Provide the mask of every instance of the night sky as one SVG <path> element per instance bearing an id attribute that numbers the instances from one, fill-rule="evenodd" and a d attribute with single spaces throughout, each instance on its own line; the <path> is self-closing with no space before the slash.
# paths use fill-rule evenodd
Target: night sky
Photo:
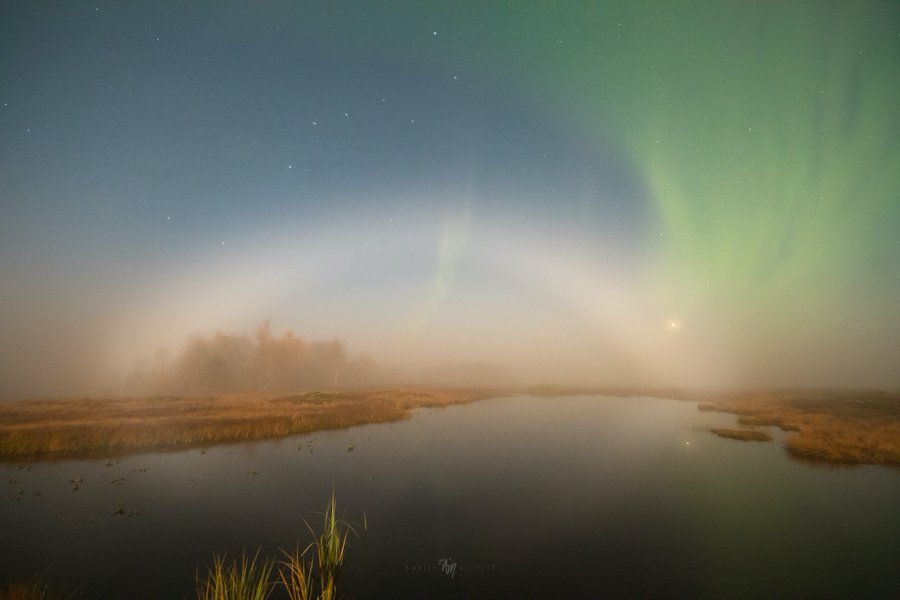
<path id="1" fill-rule="evenodd" d="M 164 346 L 176 350 L 191 333 L 249 332 L 263 319 L 313 340 L 341 338 L 351 354 L 366 353 L 408 378 L 465 365 L 487 365 L 512 381 L 712 386 L 900 386 L 900 6 L 888 1 L 627 1 L 613 2 L 5 2 L 0 13 L 0 397 L 113 393 L 136 361 Z"/>

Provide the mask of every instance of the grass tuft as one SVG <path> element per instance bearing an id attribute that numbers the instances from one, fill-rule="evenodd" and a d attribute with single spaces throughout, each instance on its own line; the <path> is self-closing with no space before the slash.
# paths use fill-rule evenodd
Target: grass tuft
<path id="1" fill-rule="evenodd" d="M 228 563 L 226 555 L 214 555 L 213 566 L 208 569 L 205 579 L 201 579 L 198 572 L 197 581 L 197 599 L 202 600 L 264 600 L 268 598 L 274 586 L 272 575 L 274 563 L 271 559 L 259 560 L 259 549 L 251 559 L 246 554 L 242 554 L 240 561 L 233 559 Z"/>
<path id="2" fill-rule="evenodd" d="M 312 560 L 306 561 L 305 555 L 310 546 L 301 551 L 298 546 L 291 552 L 282 551 L 284 558 L 280 564 L 279 573 L 280 582 L 286 591 L 290 600 L 314 600 L 314 568 Z"/>
<path id="3" fill-rule="evenodd" d="M 337 579 L 344 561 L 350 532 L 359 535 L 350 523 L 337 517 L 336 499 L 333 491 L 323 516 L 322 532 L 317 534 L 308 521 L 304 520 L 314 540 L 301 552 L 298 547 L 292 552 L 281 551 L 285 558 L 279 571 L 279 577 L 291 600 L 332 600 L 337 597 Z M 316 557 L 307 559 L 307 554 L 313 549 Z"/>
<path id="4" fill-rule="evenodd" d="M 272 559 L 259 560 L 259 549 L 252 558 L 242 555 L 241 560 L 228 562 L 225 555 L 214 555 L 212 566 L 207 569 L 206 576 L 202 578 L 197 574 L 197 600 L 265 600 L 280 583 L 290 600 L 333 600 L 337 598 L 337 579 L 340 572 L 348 545 L 349 533 L 357 533 L 351 524 L 337 517 L 335 496 L 333 491 L 324 513 L 321 533 L 317 533 L 307 520 L 303 520 L 314 539 L 301 551 L 298 543 L 293 551 L 280 550 L 284 558 L 277 564 L 277 577 L 273 575 L 276 564 Z"/>
<path id="5" fill-rule="evenodd" d="M 66 591 L 52 587 L 47 580 L 47 571 L 40 575 L 27 580 L 12 582 L 0 588 L 0 600 L 75 600 L 81 596 L 81 589 L 66 592 Z"/>

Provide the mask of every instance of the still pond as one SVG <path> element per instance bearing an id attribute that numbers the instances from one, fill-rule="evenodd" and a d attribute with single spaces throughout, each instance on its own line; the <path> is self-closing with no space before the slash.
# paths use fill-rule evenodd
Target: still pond
<path id="1" fill-rule="evenodd" d="M 303 518 L 315 525 L 333 489 L 344 519 L 358 524 L 337 588 L 345 598 L 432 598 L 769 597 L 900 598 L 900 472 L 880 467 L 824 468 L 792 461 L 783 450 L 778 432 L 773 443 L 750 443 L 717 438 L 708 427 L 733 425 L 733 415 L 698 411 L 695 403 L 663 399 L 580 396 L 547 399 L 515 395 L 441 409 L 420 409 L 408 421 L 364 426 L 267 441 L 97 460 L 1 465 L 0 583 L 43 574 L 58 587 L 82 589 L 82 599 L 194 597 L 197 569 L 204 573 L 215 552 L 238 556 L 244 549 L 273 556 L 311 540 Z"/>

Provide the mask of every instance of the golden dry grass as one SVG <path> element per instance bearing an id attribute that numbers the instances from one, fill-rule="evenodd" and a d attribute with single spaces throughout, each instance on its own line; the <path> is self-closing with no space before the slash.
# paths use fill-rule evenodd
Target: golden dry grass
<path id="1" fill-rule="evenodd" d="M 18 582 L 12 583 L 0 589 L 0 600 L 40 600 L 45 598 L 45 587 L 42 583 L 35 581 L 29 581 L 25 582 Z"/>
<path id="2" fill-rule="evenodd" d="M 81 590 L 65 591 L 50 586 L 46 580 L 46 573 L 26 580 L 17 581 L 7 584 L 0 588 L 0 600 L 75 600 L 81 597 Z"/>
<path id="3" fill-rule="evenodd" d="M 270 438 L 319 430 L 344 428 L 360 424 L 404 420 L 412 408 L 443 406 L 474 401 L 496 395 L 497 391 L 430 389 L 378 389 L 349 391 L 317 392 L 281 397 L 251 396 L 244 395 L 213 398 L 160 397 L 132 399 L 35 400 L 0 404 L 0 461 L 90 457 L 160 449 L 171 449 Z"/>
<path id="4" fill-rule="evenodd" d="M 857 391 L 797 391 L 766 392 L 720 395 L 713 402 L 718 410 L 736 414 L 741 425 L 753 427 L 775 426 L 789 433 L 785 443 L 786 450 L 796 458 L 813 462 L 835 464 L 877 464 L 900 467 L 900 393 Z"/>
<path id="5" fill-rule="evenodd" d="M 759 430 L 745 429 L 712 428 L 711 432 L 721 437 L 743 441 L 770 441 L 773 439 L 772 435 L 764 431 Z"/>

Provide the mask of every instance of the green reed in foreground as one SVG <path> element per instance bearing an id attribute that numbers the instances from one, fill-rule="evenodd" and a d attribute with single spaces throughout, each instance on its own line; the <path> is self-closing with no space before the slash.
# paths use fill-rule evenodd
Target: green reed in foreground
<path id="1" fill-rule="evenodd" d="M 291 600 L 311 600 L 317 597 L 314 593 L 315 586 L 313 561 L 305 562 L 305 550 L 301 552 L 298 546 L 293 552 L 282 551 L 284 558 L 279 569 L 279 577 L 281 585 L 287 590 L 288 596 Z M 318 598 L 332 598 L 330 594 L 320 593 Z"/>
<path id="2" fill-rule="evenodd" d="M 350 523 L 336 517 L 336 500 L 333 492 L 323 516 L 322 532 L 318 535 L 310 524 L 305 522 L 314 539 L 302 552 L 297 548 L 291 553 L 283 551 L 285 559 L 281 564 L 279 574 L 282 584 L 286 589 L 291 600 L 331 600 L 336 598 L 336 581 L 343 562 L 350 532 L 357 533 Z M 313 548 L 315 552 L 315 561 L 311 557 L 307 562 L 306 555 Z"/>
<path id="3" fill-rule="evenodd" d="M 205 579 L 201 580 L 198 573 L 197 600 L 265 600 L 274 588 L 281 585 L 290 600 L 333 600 L 337 598 L 336 581 L 344 560 L 350 532 L 357 533 L 351 524 L 336 517 L 336 500 L 333 492 L 324 512 L 321 533 L 317 533 L 309 523 L 304 520 L 314 539 L 302 550 L 297 546 L 292 552 L 282 551 L 283 559 L 278 565 L 277 577 L 273 577 L 275 563 L 273 559 L 259 560 L 259 551 L 250 559 L 243 555 L 240 562 L 233 560 L 227 564 L 225 557 L 216 555 Z M 311 552 L 316 556 L 307 557 Z"/>
<path id="4" fill-rule="evenodd" d="M 213 567 L 209 568 L 205 579 L 201 580 L 198 573 L 197 596 L 199 600 L 264 600 L 269 597 L 275 584 L 271 577 L 274 565 L 271 559 L 259 560 L 259 549 L 251 559 L 244 553 L 239 560 L 233 558 L 229 564 L 225 555 L 214 555 Z"/>

